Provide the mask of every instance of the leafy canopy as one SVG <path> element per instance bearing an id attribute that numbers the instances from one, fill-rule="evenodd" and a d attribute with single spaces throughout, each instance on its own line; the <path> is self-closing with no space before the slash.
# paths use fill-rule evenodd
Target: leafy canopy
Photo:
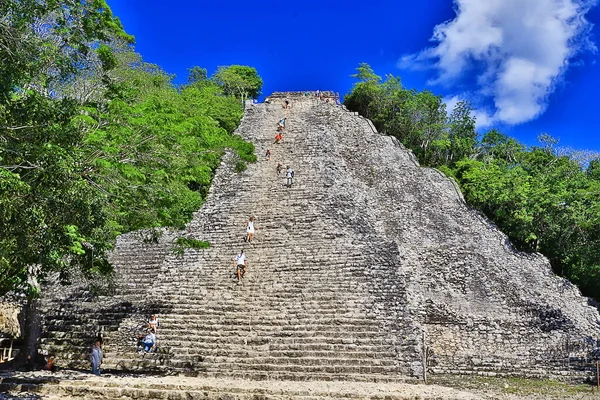
<path id="1" fill-rule="evenodd" d="M 23 1 L 11 0 L 0 5 L 0 68 L 0 272 L 0 295 L 10 290 L 23 291 L 34 297 L 39 292 L 41 283 L 50 273 L 57 272 L 66 280 L 75 268 L 92 275 L 109 273 L 111 268 L 105 257 L 118 234 L 137 229 L 184 225 L 203 202 L 215 170 L 225 149 L 232 148 L 241 162 L 251 162 L 256 159 L 253 146 L 233 134 L 243 113 L 242 105 L 224 86 L 206 78 L 205 69 L 192 67 L 190 85 L 178 88 L 172 84 L 172 77 L 157 66 L 144 62 L 131 46 L 133 39 L 124 32 L 104 1 Z M 259 93 L 262 80 L 259 86 L 248 86 L 244 90 L 249 94 Z M 258 77 L 254 68 L 237 66 L 232 71 L 251 71 Z"/>
<path id="2" fill-rule="evenodd" d="M 212 78 L 218 85 L 222 87 L 225 94 L 235 96 L 242 99 L 242 100 L 250 98 L 256 99 L 260 96 L 263 83 L 262 79 L 258 74 L 255 68 L 246 66 L 236 65 L 230 65 L 232 66 L 219 67 Z"/>

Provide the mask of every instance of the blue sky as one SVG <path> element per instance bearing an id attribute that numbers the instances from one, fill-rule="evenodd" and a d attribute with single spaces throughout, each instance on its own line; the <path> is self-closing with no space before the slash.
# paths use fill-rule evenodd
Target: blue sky
<path id="1" fill-rule="evenodd" d="M 355 82 L 350 76 L 361 61 L 369 63 L 378 75 L 393 74 L 401 77 L 405 87 L 430 90 L 444 97 L 450 104 L 459 99 L 470 100 L 476 108 L 481 131 L 495 127 L 529 145 L 535 144 L 537 135 L 544 132 L 560 138 L 560 145 L 600 151 L 600 136 L 595 132 L 600 120 L 598 97 L 600 93 L 600 73 L 595 47 L 600 41 L 600 11 L 593 0 L 429 0 L 425 2 L 382 0 L 361 1 L 305 0 L 299 2 L 275 1 L 107 0 L 113 11 L 121 20 L 127 32 L 136 36 L 136 49 L 146 61 L 158 64 L 166 71 L 177 75 L 176 82 L 185 83 L 188 68 L 196 65 L 207 68 L 211 74 L 219 65 L 241 64 L 255 66 L 264 80 L 263 92 L 298 90 L 333 90 L 345 95 Z M 438 40 L 431 40 L 436 31 Z"/>

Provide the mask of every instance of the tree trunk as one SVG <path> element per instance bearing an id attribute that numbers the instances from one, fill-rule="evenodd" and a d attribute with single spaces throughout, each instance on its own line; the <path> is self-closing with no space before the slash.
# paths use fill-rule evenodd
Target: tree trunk
<path id="1" fill-rule="evenodd" d="M 28 268 L 28 284 L 31 289 L 31 293 L 28 297 L 26 318 L 25 325 L 25 351 L 26 359 L 25 361 L 28 368 L 34 368 L 37 362 L 38 356 L 38 343 L 41 333 L 41 320 L 39 312 L 41 288 L 41 286 L 37 279 L 40 271 L 40 265 L 30 265 Z"/>
<path id="2" fill-rule="evenodd" d="M 41 333 L 41 320 L 39 311 L 40 299 L 36 297 L 28 299 L 25 327 L 25 344 L 26 366 L 29 368 L 34 368 L 38 357 L 38 343 Z"/>

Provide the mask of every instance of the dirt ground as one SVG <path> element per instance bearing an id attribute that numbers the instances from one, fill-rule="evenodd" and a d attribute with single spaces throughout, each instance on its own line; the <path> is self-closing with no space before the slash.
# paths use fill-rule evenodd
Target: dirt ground
<path id="1" fill-rule="evenodd" d="M 301 397 L 316 398 L 425 399 L 445 399 L 468 400 L 482 399 L 525 400 L 556 400 L 561 399 L 600 400 L 600 393 L 591 385 L 573 385 L 552 381 L 505 378 L 457 377 L 446 376 L 433 378 L 429 384 L 352 382 L 342 381 L 254 381 L 204 377 L 168 376 L 143 376 L 106 374 L 99 377 L 86 373 L 74 371 L 62 371 L 57 373 L 41 372 L 4 374 L 0 376 L 0 382 L 6 378 L 34 381 L 52 381 L 56 385 L 47 385 L 43 391 L 37 394 L 17 393 L 0 394 L 0 399 L 20 399 L 24 400 L 43 399 L 49 400 L 83 398 L 88 396 L 72 397 L 55 390 L 57 385 L 72 385 L 96 388 L 140 388 L 181 392 L 194 391 L 209 391 L 219 398 L 221 393 L 230 394 L 224 398 L 251 397 L 259 394 L 269 398 L 286 398 Z"/>

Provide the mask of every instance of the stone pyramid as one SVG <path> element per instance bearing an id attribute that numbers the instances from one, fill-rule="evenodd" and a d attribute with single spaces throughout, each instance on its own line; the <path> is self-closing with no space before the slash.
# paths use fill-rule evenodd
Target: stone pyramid
<path id="1" fill-rule="evenodd" d="M 45 300 L 42 351 L 56 356 L 58 366 L 87 368 L 90 345 L 99 330 L 104 336 L 105 368 L 121 370 L 183 371 L 192 374 L 260 379 L 392 381 L 423 377 L 424 370 L 433 373 L 511 374 L 526 376 L 572 375 L 585 371 L 600 342 L 600 317 L 597 309 L 572 284 L 554 275 L 545 257 L 517 252 L 492 223 L 466 205 L 456 185 L 436 170 L 419 167 L 414 156 L 393 138 L 378 134 L 370 121 L 342 107 L 303 93 L 274 93 L 269 104 L 248 104 L 237 134 L 254 143 L 259 160 L 238 174 L 234 156 L 228 153 L 217 170 L 207 200 L 183 232 L 167 232 L 155 243 L 146 243 L 137 232 L 120 237 L 112 257 L 118 276 L 113 295 L 95 297 L 75 286 L 67 293 L 51 293 Z M 159 314 L 158 352 L 141 355 L 137 353 L 133 331 L 151 313 Z M 172 239 L 180 236 L 211 242 L 210 249 L 186 250 L 183 256 L 171 252 Z M 231 261 L 243 247 L 250 265 L 241 285 L 236 282 Z M 244 243 L 245 225 L 250 215 L 256 218 L 257 232 L 253 243 Z M 287 188 L 283 174 L 275 171 L 278 162 L 295 170 L 294 184 Z M 288 117 L 282 143 L 273 144 L 278 120 Z M 283 100 L 291 100 L 291 108 L 283 109 Z M 270 161 L 264 158 L 267 148 L 271 151 Z"/>

